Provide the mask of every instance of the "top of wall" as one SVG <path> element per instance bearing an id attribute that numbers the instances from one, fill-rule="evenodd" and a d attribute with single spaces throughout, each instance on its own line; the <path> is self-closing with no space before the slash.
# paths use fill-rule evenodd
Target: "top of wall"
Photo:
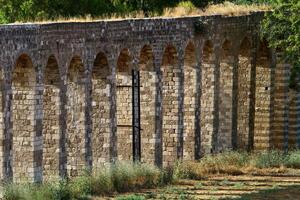
<path id="1" fill-rule="evenodd" d="M 0 28 L 22 27 L 28 27 L 28 28 L 44 26 L 51 25 L 56 25 L 77 24 L 83 24 L 104 23 L 114 23 L 128 21 L 128 22 L 151 21 L 158 21 L 179 20 L 177 21 L 186 20 L 196 19 L 203 20 L 215 20 L 223 18 L 229 19 L 228 18 L 236 19 L 247 18 L 259 17 L 257 18 L 262 18 L 266 11 L 251 11 L 250 14 L 238 15 L 230 16 L 232 15 L 222 15 L 218 14 L 214 15 L 201 15 L 178 17 L 161 17 L 139 18 L 135 18 L 113 19 L 94 20 L 88 21 L 82 20 L 74 21 L 52 21 L 40 22 L 16 23 L 6 24 L 0 25 Z"/>

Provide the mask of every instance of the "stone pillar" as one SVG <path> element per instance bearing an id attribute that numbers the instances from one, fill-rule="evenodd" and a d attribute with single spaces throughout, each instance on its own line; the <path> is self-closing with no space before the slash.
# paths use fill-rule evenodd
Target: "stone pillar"
<path id="1" fill-rule="evenodd" d="M 160 52 L 154 52 L 154 68 L 156 72 L 157 76 L 156 85 L 155 83 L 156 88 L 155 107 L 155 152 L 154 157 L 155 155 L 155 161 L 154 161 L 156 166 L 161 167 L 163 166 L 163 144 L 162 125 L 163 121 L 162 116 L 163 116 L 162 107 L 163 84 L 162 79 L 163 77 L 161 69 L 161 64 L 162 56 L 158 53 L 162 53 Z"/>
<path id="2" fill-rule="evenodd" d="M 93 52 L 88 49 L 85 53 L 85 57 L 84 66 L 86 66 L 85 71 L 85 90 L 83 96 L 84 94 L 85 102 L 85 132 L 84 136 L 85 144 L 85 160 L 86 170 L 90 171 L 91 172 L 92 171 L 93 163 L 93 150 L 92 141 L 93 137 L 92 116 L 92 71 L 94 63 L 94 57 Z"/>
<path id="3" fill-rule="evenodd" d="M 43 178 L 43 125 L 42 121 L 43 117 L 43 93 L 44 89 L 43 80 L 43 68 L 42 64 L 44 61 L 44 57 L 39 55 L 36 68 L 37 76 L 35 91 L 35 98 L 34 96 L 35 102 L 35 118 L 34 116 L 35 122 L 35 126 L 34 145 L 33 149 L 34 149 L 33 161 L 34 175 L 34 182 L 42 182 Z"/>
<path id="4" fill-rule="evenodd" d="M 2 105 L 4 102 L 3 109 L 3 114 L 4 112 L 3 121 L 3 135 L 3 177 L 4 181 L 5 181 L 9 182 L 13 180 L 13 153 L 12 148 L 13 144 L 12 125 L 11 121 L 12 117 L 12 94 L 11 75 L 12 77 L 11 68 L 12 64 L 4 63 L 3 62 L 1 68 L 2 66 L 3 80 L 3 92 Z"/>
<path id="5" fill-rule="evenodd" d="M 62 180 L 68 176 L 67 171 L 68 156 L 67 155 L 67 103 L 67 77 L 65 69 L 68 69 L 69 65 L 69 60 L 68 62 L 65 58 L 69 57 L 65 55 L 65 56 L 61 55 L 58 60 L 58 65 L 62 67 L 60 68 L 65 70 L 60 70 L 61 74 L 60 88 L 60 92 L 59 94 L 61 103 L 60 106 L 60 114 L 59 119 L 60 123 L 59 140 L 59 175 Z"/>
<path id="6" fill-rule="evenodd" d="M 184 117 L 184 96 L 185 98 L 184 89 L 184 71 L 183 73 L 184 67 L 184 51 L 181 49 L 179 49 L 178 54 L 178 67 L 179 71 L 178 94 L 178 119 L 178 124 L 177 143 L 177 158 L 178 160 L 182 160 L 183 159 L 184 147 L 184 121 L 183 123 Z"/>
<path id="7" fill-rule="evenodd" d="M 284 145 L 285 138 L 288 136 L 288 114 L 289 110 L 288 106 L 289 86 L 290 70 L 290 66 L 281 62 L 280 57 L 281 56 L 277 55 L 278 59 L 277 60 L 275 71 L 275 86 L 274 97 L 275 95 L 274 102 L 274 119 L 272 127 L 272 147 L 275 148 L 279 149 L 283 149 Z"/>
<path id="8" fill-rule="evenodd" d="M 202 52 L 200 48 L 200 43 L 201 42 L 197 41 L 195 49 L 196 57 L 196 67 L 195 65 L 196 71 L 196 86 L 195 105 L 195 143 L 194 149 L 195 147 L 195 160 L 199 160 L 201 157 L 201 147 L 202 149 L 201 142 L 202 142 L 201 135 L 201 106 L 202 86 L 202 67 L 201 69 L 202 64 L 201 62 Z"/>
<path id="9" fill-rule="evenodd" d="M 256 88 L 256 71 L 257 53 L 257 49 L 258 41 L 257 41 L 259 37 L 257 35 L 253 35 L 255 36 L 252 36 L 252 43 L 250 55 L 251 63 L 250 81 L 250 85 L 249 104 L 249 110 L 248 114 L 249 118 L 249 125 L 248 123 L 249 128 L 248 143 L 248 148 L 247 146 L 248 151 L 253 150 L 255 141 L 254 140 L 254 134 L 255 126 L 254 128 L 255 122 L 255 108 Z"/>
<path id="10" fill-rule="evenodd" d="M 0 175 L 0 180 L 3 180 L 5 176 L 5 161 L 4 163 L 5 157 L 5 142 L 4 126 L 5 128 L 4 121 L 4 83 L 5 79 L 4 78 L 4 73 L 3 64 L 5 63 L 0 63 L 0 107 L 1 105 L 0 110 L 0 170 L 1 168 Z"/>
<path id="11" fill-rule="evenodd" d="M 111 54 L 108 58 L 108 62 L 111 70 L 111 74 L 109 79 L 110 91 L 110 113 L 111 125 L 111 129 L 109 137 L 109 159 L 112 163 L 113 162 L 117 161 L 118 157 L 118 152 L 117 139 L 118 141 L 117 134 L 117 125 L 116 106 L 116 75 L 117 61 L 117 57 L 115 54 Z"/>
<path id="12" fill-rule="evenodd" d="M 299 91 L 300 87 L 300 79 L 298 85 L 298 89 L 299 88 L 297 92 L 297 96 L 296 109 L 296 134 L 297 144 L 297 148 L 300 149 L 300 89 Z"/>
<path id="13" fill-rule="evenodd" d="M 232 70 L 232 132 L 231 141 L 233 150 L 237 150 L 238 148 L 238 94 L 239 76 L 238 71 L 239 63 L 239 59 L 237 54 L 236 53 L 233 57 Z"/>
<path id="14" fill-rule="evenodd" d="M 219 114 L 220 100 L 220 45 L 219 41 L 216 41 L 216 43 L 214 47 L 214 55 L 213 53 L 214 61 L 214 82 L 213 80 L 214 88 L 214 93 L 213 98 L 214 96 L 213 115 L 213 128 L 212 143 L 212 147 L 213 153 L 215 153 L 219 151 L 220 144 L 219 137 L 220 132 L 219 131 L 219 125 L 220 123 L 219 118 L 220 112 Z"/>

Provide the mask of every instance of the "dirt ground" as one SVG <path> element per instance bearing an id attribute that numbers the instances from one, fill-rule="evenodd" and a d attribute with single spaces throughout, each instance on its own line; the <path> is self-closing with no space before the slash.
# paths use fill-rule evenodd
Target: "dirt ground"
<path id="1" fill-rule="evenodd" d="M 142 196 L 146 199 L 158 199 L 167 200 L 172 199 L 187 200 L 191 199 L 224 200 L 228 199 L 249 200 L 300 200 L 300 173 L 291 173 L 287 174 L 251 176 L 235 176 L 217 175 L 206 178 L 208 179 L 198 181 L 192 180 L 179 180 L 173 185 L 159 189 L 142 191 L 134 194 L 140 196 Z M 120 196 L 114 196 L 116 197 L 96 198 L 94 200 L 107 199 L 116 199 Z M 133 194 L 120 195 L 123 197 L 129 196 Z"/>

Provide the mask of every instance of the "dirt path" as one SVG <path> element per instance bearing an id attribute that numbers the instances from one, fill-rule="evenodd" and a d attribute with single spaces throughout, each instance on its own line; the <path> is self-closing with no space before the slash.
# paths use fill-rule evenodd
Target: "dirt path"
<path id="1" fill-rule="evenodd" d="M 156 199 L 169 200 L 173 199 L 186 200 L 190 199 L 221 200 L 231 199 L 248 200 L 295 200 L 300 199 L 300 176 L 293 175 L 277 176 L 227 176 L 222 175 L 218 176 L 212 176 L 205 180 L 198 181 L 186 180 L 180 180 L 175 184 L 162 189 L 143 191 L 144 192 L 135 193 L 135 195 L 142 196 L 146 199 Z M 97 198 L 94 200 L 107 199 L 117 199 L 117 197 Z M 132 195 L 133 194 L 123 195 L 124 196 Z"/>

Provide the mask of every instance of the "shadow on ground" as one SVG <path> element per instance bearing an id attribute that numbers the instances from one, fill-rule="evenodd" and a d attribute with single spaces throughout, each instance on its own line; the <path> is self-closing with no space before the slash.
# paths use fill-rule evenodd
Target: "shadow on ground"
<path id="1" fill-rule="evenodd" d="M 280 188 L 276 187 L 272 188 L 273 189 L 261 190 L 254 193 L 246 194 L 245 194 L 238 198 L 234 198 L 236 200 L 295 200 L 300 199 L 300 185 L 297 185 L 293 186 L 281 186 Z M 228 200 L 233 199 L 233 198 L 222 198 L 222 200 Z"/>

